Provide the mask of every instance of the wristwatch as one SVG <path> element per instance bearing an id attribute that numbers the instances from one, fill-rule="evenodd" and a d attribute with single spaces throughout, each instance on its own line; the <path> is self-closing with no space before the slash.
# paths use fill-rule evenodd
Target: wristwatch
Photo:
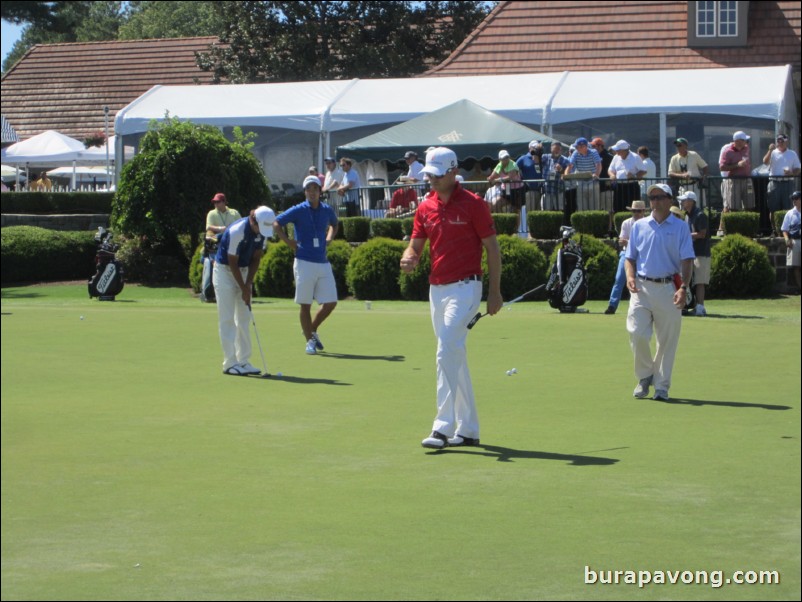
<path id="1" fill-rule="evenodd" d="M 683 283 L 682 285 L 681 283 L 680 289 L 685 290 L 687 290 L 687 285 Z"/>

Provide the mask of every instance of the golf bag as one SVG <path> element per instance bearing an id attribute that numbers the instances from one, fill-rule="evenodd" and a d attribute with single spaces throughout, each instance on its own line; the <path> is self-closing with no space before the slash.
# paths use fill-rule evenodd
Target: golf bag
<path id="1" fill-rule="evenodd" d="M 216 295 L 212 279 L 214 264 L 214 258 L 216 254 L 218 241 L 216 238 L 206 238 L 204 242 L 204 251 L 200 260 L 203 267 L 200 294 L 200 301 L 208 303 L 216 303 Z"/>
<path id="2" fill-rule="evenodd" d="M 570 238 L 575 233 L 574 229 L 564 225 L 561 229 L 562 238 L 561 247 L 558 251 L 557 258 L 552 268 L 546 289 L 550 306 L 557 309 L 562 313 L 573 313 L 587 301 L 588 289 L 586 274 L 582 257 L 582 247 Z"/>
<path id="3" fill-rule="evenodd" d="M 124 274 L 123 266 L 116 260 L 116 252 L 120 246 L 112 242 L 113 233 L 100 226 L 94 238 L 97 244 L 96 261 L 96 273 L 88 280 L 88 290 L 90 298 L 95 297 L 102 301 L 114 301 L 116 296 L 121 292 L 124 286 L 123 278 Z"/>

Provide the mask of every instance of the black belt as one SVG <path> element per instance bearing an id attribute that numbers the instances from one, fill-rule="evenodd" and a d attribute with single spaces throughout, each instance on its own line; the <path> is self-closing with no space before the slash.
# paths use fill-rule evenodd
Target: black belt
<path id="1" fill-rule="evenodd" d="M 670 277 L 658 278 L 653 278 L 638 274 L 638 278 L 648 281 L 664 284 L 668 283 L 673 282 L 673 277 L 669 276 Z"/>
<path id="2" fill-rule="evenodd" d="M 466 283 L 474 281 L 482 281 L 482 276 L 480 275 L 472 275 L 456 281 L 446 283 L 446 285 L 458 283 Z"/>

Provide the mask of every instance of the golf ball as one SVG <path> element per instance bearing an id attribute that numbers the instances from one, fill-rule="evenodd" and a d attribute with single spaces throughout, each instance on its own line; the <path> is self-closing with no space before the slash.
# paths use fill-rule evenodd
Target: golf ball
<path id="1" fill-rule="evenodd" d="M 510 372 L 513 374 L 516 374 L 517 373 L 517 369 L 516 368 L 512 368 Z"/>
<path id="2" fill-rule="evenodd" d="M 506 370 L 506 375 L 509 376 L 513 373 L 511 372 L 513 371 L 509 370 L 507 372 Z"/>
<path id="3" fill-rule="evenodd" d="M 84 320 L 84 316 L 80 316 L 80 320 Z"/>
<path id="4" fill-rule="evenodd" d="M 275 375 L 279 377 L 283 376 L 282 372 L 279 372 Z"/>

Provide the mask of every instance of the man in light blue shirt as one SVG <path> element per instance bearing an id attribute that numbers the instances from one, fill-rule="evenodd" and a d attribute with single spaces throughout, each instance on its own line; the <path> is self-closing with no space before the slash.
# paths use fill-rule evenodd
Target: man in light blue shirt
<path id="1" fill-rule="evenodd" d="M 695 256 L 689 229 L 686 223 L 671 215 L 672 190 L 667 184 L 656 184 L 649 187 L 647 192 L 652 211 L 651 215 L 634 223 L 626 252 L 627 287 L 632 294 L 626 323 L 635 362 L 635 373 L 639 382 L 633 393 L 637 399 L 648 396 L 650 386 L 654 385 L 655 391 L 653 399 L 667 401 L 674 361 L 681 328 L 681 312 L 685 305 L 687 285 L 691 278 Z M 656 355 L 652 356 L 650 346 L 653 329 L 656 337 Z M 679 287 L 674 283 L 679 275 Z"/>

